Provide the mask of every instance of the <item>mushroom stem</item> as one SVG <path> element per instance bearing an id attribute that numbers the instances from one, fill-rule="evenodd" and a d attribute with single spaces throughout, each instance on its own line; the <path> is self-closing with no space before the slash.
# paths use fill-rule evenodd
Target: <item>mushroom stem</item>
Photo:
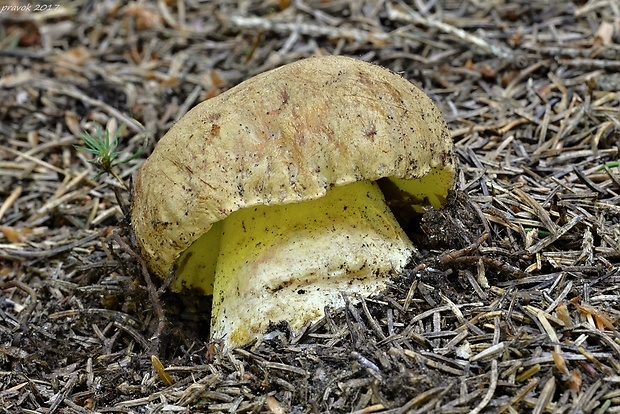
<path id="1" fill-rule="evenodd" d="M 323 198 L 296 204 L 259 206 L 235 211 L 224 221 L 215 278 L 211 336 L 218 339 L 228 333 L 227 343 L 242 344 L 263 333 L 270 321 L 288 320 L 291 329 L 299 329 L 309 320 L 317 320 L 323 316 L 325 306 L 340 306 L 344 304 L 340 292 L 346 290 L 349 295 L 359 294 L 366 295 L 377 293 L 385 287 L 385 282 L 408 263 L 415 249 L 389 209 L 377 184 L 368 180 L 331 188 Z"/>

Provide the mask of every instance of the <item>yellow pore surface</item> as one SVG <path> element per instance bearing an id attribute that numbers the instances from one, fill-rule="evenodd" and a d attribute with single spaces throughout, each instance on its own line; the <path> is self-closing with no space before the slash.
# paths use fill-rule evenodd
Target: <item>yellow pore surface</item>
<path id="1" fill-rule="evenodd" d="M 453 186 L 454 180 L 454 171 L 443 169 L 432 168 L 429 173 L 417 179 L 403 179 L 391 177 L 388 179 L 392 182 L 403 192 L 405 196 L 411 198 L 411 207 L 419 213 L 423 212 L 424 207 L 429 205 L 436 209 L 442 209 L 445 205 L 449 189 Z"/>
<path id="2" fill-rule="evenodd" d="M 212 295 L 217 265 L 220 253 L 220 245 L 224 223 L 234 221 L 236 216 L 246 217 L 254 215 L 256 211 L 265 214 L 269 211 L 274 211 L 274 218 L 270 219 L 278 227 L 280 218 L 290 221 L 287 217 L 290 215 L 299 217 L 299 222 L 296 226 L 311 225 L 311 221 L 317 219 L 312 214 L 312 205 L 329 205 L 332 196 L 337 197 L 341 189 L 349 188 L 348 194 L 356 199 L 360 196 L 354 192 L 365 185 L 355 183 L 331 189 L 324 201 L 316 200 L 299 204 L 299 209 L 291 208 L 295 205 L 283 206 L 263 206 L 256 208 L 250 208 L 235 212 L 225 220 L 215 223 L 209 231 L 190 246 L 181 256 L 177 262 L 175 277 L 171 287 L 173 291 L 181 291 L 186 288 L 197 289 L 208 295 Z M 423 205 L 429 205 L 436 209 L 440 209 L 444 207 L 449 188 L 453 185 L 454 173 L 443 169 L 433 168 L 429 173 L 419 179 L 401 179 L 393 177 L 389 179 L 401 190 L 404 196 L 410 198 L 411 205 L 416 212 L 423 212 Z M 278 229 L 269 230 L 269 225 L 263 232 L 253 236 L 264 241 L 262 247 L 264 249 L 268 239 L 272 237 Z M 267 220 L 265 224 L 272 224 Z"/>

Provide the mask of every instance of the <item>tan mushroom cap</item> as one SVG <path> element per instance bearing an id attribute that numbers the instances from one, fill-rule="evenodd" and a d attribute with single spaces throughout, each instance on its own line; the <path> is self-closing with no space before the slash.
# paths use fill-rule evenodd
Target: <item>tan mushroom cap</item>
<path id="1" fill-rule="evenodd" d="M 355 59 L 344 57 L 317 57 L 299 61 L 256 76 L 220 95 L 196 106 L 174 125 L 160 141 L 136 177 L 132 210 L 132 223 L 141 252 L 151 269 L 164 278 L 168 276 L 182 252 L 215 224 L 239 209 L 261 205 L 296 203 L 323 197 L 331 186 L 340 186 L 362 180 L 376 180 L 386 177 L 408 180 L 423 177 L 432 172 L 443 182 L 437 185 L 437 198 L 444 197 L 453 183 L 456 166 L 452 141 L 443 117 L 430 98 L 407 80 L 384 68 Z"/>

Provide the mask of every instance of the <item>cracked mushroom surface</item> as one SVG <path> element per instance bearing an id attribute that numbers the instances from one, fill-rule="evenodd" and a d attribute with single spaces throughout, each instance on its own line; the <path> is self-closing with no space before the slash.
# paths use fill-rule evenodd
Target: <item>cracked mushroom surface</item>
<path id="1" fill-rule="evenodd" d="M 428 206 L 442 208 L 455 179 L 456 165 L 453 142 L 441 113 L 428 96 L 408 81 L 384 68 L 349 57 L 312 57 L 260 74 L 193 108 L 165 134 L 136 176 L 132 209 L 132 223 L 140 251 L 151 270 L 165 280 L 172 273 L 171 290 L 195 289 L 213 296 L 211 337 L 234 347 L 263 334 L 270 321 L 287 321 L 294 330 L 323 316 L 325 306 L 343 306 L 342 291 L 350 296 L 375 294 L 385 288 L 386 282 L 405 267 L 416 251 L 388 205 L 406 206 L 405 215 Z"/>

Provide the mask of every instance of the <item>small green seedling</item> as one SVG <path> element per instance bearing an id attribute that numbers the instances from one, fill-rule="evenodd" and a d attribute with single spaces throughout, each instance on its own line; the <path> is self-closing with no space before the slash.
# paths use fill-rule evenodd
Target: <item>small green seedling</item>
<path id="1" fill-rule="evenodd" d="M 106 129 L 105 132 L 99 123 L 94 123 L 95 133 L 94 137 L 87 132 L 83 132 L 81 136 L 84 146 L 75 145 L 77 151 L 93 154 L 94 158 L 88 161 L 100 170 L 97 176 L 103 173 L 107 173 L 112 175 L 124 185 L 124 181 L 113 171 L 113 167 L 126 163 L 136 158 L 141 154 L 142 149 L 128 158 L 117 160 L 123 151 L 117 151 L 119 137 L 125 128 L 125 124 L 121 125 L 112 138 L 110 135 L 110 131 Z"/>
<path id="2" fill-rule="evenodd" d="M 611 161 L 599 167 L 597 170 L 598 171 L 604 170 L 606 168 L 613 168 L 620 167 L 620 161 Z"/>

